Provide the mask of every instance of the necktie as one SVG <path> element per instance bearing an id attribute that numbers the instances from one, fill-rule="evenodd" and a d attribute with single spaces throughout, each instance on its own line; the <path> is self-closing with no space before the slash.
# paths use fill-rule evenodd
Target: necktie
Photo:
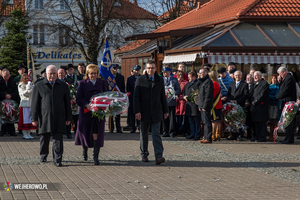
<path id="1" fill-rule="evenodd" d="M 236 83 L 236 89 L 239 85 L 239 82 Z"/>

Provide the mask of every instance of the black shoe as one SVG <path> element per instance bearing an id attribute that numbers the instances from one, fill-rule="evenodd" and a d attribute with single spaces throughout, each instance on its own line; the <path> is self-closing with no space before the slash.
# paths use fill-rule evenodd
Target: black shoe
<path id="1" fill-rule="evenodd" d="M 257 142 L 266 142 L 268 140 L 264 139 L 258 139 Z"/>
<path id="2" fill-rule="evenodd" d="M 169 137 L 171 136 L 167 133 L 165 133 L 161 136 L 164 137 Z"/>
<path id="3" fill-rule="evenodd" d="M 88 157 L 87 153 L 88 151 L 88 147 L 87 146 L 83 146 L 83 153 L 82 157 L 84 161 L 87 161 Z"/>
<path id="4" fill-rule="evenodd" d="M 147 156 L 143 156 L 142 158 L 142 162 L 149 162 L 148 157 Z"/>
<path id="5" fill-rule="evenodd" d="M 15 133 L 10 133 L 10 136 L 16 136 L 18 135 L 14 132 Z"/>
<path id="6" fill-rule="evenodd" d="M 72 135 L 71 134 L 67 134 L 67 138 L 70 139 L 72 139 Z"/>
<path id="7" fill-rule="evenodd" d="M 160 165 L 160 164 L 165 162 L 165 158 L 163 157 L 159 158 L 157 158 L 156 161 L 156 165 Z"/>
<path id="8" fill-rule="evenodd" d="M 60 162 L 59 163 L 55 163 L 53 164 L 57 167 L 62 167 L 62 163 Z"/>
<path id="9" fill-rule="evenodd" d="M 280 143 L 285 144 L 293 144 L 295 142 L 291 141 L 293 142 L 288 141 L 284 141 Z"/>
<path id="10" fill-rule="evenodd" d="M 240 136 L 236 139 L 239 141 L 244 141 L 241 135 L 238 135 Z"/>
<path id="11" fill-rule="evenodd" d="M 193 139 L 195 137 L 193 136 L 190 136 L 186 137 L 186 139 Z"/>
<path id="12" fill-rule="evenodd" d="M 136 131 L 132 131 L 134 130 L 130 131 L 130 133 L 136 133 Z"/>
<path id="13" fill-rule="evenodd" d="M 118 133 L 124 133 L 120 130 L 118 131 L 116 132 Z"/>
<path id="14" fill-rule="evenodd" d="M 230 137 L 225 139 L 229 140 L 236 140 L 238 138 L 232 137 Z"/>
<path id="15" fill-rule="evenodd" d="M 41 157 L 40 162 L 47 162 L 47 158 L 42 158 Z"/>
<path id="16" fill-rule="evenodd" d="M 257 139 L 258 138 L 253 138 L 249 141 L 255 142 Z"/>
<path id="17" fill-rule="evenodd" d="M 300 135 L 299 137 L 298 135 L 296 139 L 300 139 Z"/>
<path id="18" fill-rule="evenodd" d="M 193 140 L 200 140 L 200 137 L 194 137 Z"/>
<path id="19" fill-rule="evenodd" d="M 100 149 L 100 147 L 95 147 L 94 145 L 93 157 L 94 161 L 94 165 L 100 165 L 99 158 L 98 160 Z M 95 142 L 94 143 L 95 145 Z"/>
<path id="20" fill-rule="evenodd" d="M 170 136 L 174 138 L 175 137 L 178 135 L 174 132 L 175 133 L 171 133 Z"/>
<path id="21" fill-rule="evenodd" d="M 285 143 L 287 141 L 285 140 L 281 140 L 280 143 Z"/>
<path id="22" fill-rule="evenodd" d="M 4 135 L 4 134 L 1 130 L 0 132 L 0 137 L 3 137 Z"/>

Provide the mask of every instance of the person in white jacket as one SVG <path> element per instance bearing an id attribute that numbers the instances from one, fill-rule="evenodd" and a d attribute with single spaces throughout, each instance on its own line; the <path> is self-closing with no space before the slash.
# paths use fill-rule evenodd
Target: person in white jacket
<path id="1" fill-rule="evenodd" d="M 33 83 L 29 81 L 29 78 L 27 74 L 23 74 L 22 76 L 21 74 L 21 79 L 18 85 L 18 89 L 19 95 L 21 99 L 20 104 L 20 110 L 19 117 L 18 130 L 22 130 L 24 139 L 32 139 L 35 138 L 31 136 L 31 130 L 36 130 L 37 128 L 32 125 L 31 120 L 30 114 L 31 108 L 31 103 L 32 93 L 34 85 Z"/>

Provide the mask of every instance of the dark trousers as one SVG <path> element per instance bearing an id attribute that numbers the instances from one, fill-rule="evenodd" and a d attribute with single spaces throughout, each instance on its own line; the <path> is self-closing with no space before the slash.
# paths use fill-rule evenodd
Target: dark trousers
<path id="1" fill-rule="evenodd" d="M 253 122 L 254 124 L 254 130 L 256 137 L 256 139 L 261 140 L 266 140 L 266 132 L 267 128 L 266 121 L 261 121 L 263 122 Z"/>
<path id="2" fill-rule="evenodd" d="M 204 139 L 210 141 L 212 141 L 212 128 L 211 115 L 210 111 L 201 111 L 201 115 L 202 121 L 204 125 Z"/>
<path id="3" fill-rule="evenodd" d="M 170 106 L 168 107 L 169 111 L 169 115 L 168 118 L 164 119 L 164 133 L 169 134 L 176 132 L 175 123 L 176 125 L 175 114 L 175 106 Z"/>
<path id="4" fill-rule="evenodd" d="M 52 151 L 53 155 L 53 162 L 55 163 L 59 163 L 62 161 L 63 147 L 63 134 L 61 133 L 52 133 L 53 141 Z M 46 159 L 49 153 L 49 146 L 51 135 L 51 133 L 40 134 L 40 154 L 41 158 L 45 158 Z"/>
<path id="5" fill-rule="evenodd" d="M 139 126 L 140 128 L 140 121 L 138 120 L 136 120 L 136 119 L 135 114 L 131 114 L 130 117 L 130 118 L 131 131 L 134 131 L 135 132 L 137 128 L 138 127 L 140 130 Z M 136 126 L 136 121 L 137 121 L 137 127 Z"/>
<path id="6" fill-rule="evenodd" d="M 7 134 L 5 133 L 12 135 L 16 134 L 15 133 L 15 128 L 14 123 L 5 123 L 7 124 L 2 124 L 1 130 L 2 132 L 2 134 Z"/>
<path id="7" fill-rule="evenodd" d="M 296 126 L 296 117 L 295 117 L 292 122 L 291 122 L 289 126 L 287 126 L 285 130 L 286 130 L 286 136 L 284 140 L 288 142 L 293 143 L 294 141 L 294 130 Z"/>
<path id="8" fill-rule="evenodd" d="M 190 135 L 191 137 L 194 136 L 194 138 L 199 138 L 200 140 L 201 134 L 201 117 L 199 116 L 188 116 L 189 123 L 191 131 Z"/>
<path id="9" fill-rule="evenodd" d="M 155 122 L 157 123 L 151 122 L 149 122 L 141 121 L 140 140 L 140 148 L 142 157 L 145 157 L 149 155 L 148 146 L 148 145 L 149 130 L 151 126 L 152 140 L 155 156 L 156 159 L 162 157 L 163 155 L 164 148 L 163 147 L 162 140 L 159 134 L 160 134 L 160 126 L 161 122 Z"/>
<path id="10" fill-rule="evenodd" d="M 253 137 L 251 138 L 256 138 L 256 136 L 254 130 L 254 125 L 252 121 L 252 117 L 250 111 L 250 109 L 247 109 L 247 113 L 248 111 L 247 115 L 245 125 L 246 123 L 247 129 L 247 137 L 249 138 Z"/>
<path id="11" fill-rule="evenodd" d="M 116 115 L 115 117 L 116 127 L 117 132 L 123 131 L 122 130 L 120 122 L 120 115 Z M 113 133 L 114 129 L 114 117 L 111 117 L 111 130 Z"/>

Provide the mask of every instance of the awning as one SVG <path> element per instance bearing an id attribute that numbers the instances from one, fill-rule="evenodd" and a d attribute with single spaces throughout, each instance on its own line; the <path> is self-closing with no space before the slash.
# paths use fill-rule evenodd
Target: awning
<path id="1" fill-rule="evenodd" d="M 201 53 L 196 53 L 194 54 L 188 54 L 172 56 L 165 56 L 163 62 L 164 64 L 171 63 L 190 62 L 194 62 L 196 60 L 197 56 L 200 58 L 201 58 L 207 54 Z"/>
<path id="2" fill-rule="evenodd" d="M 253 63 L 260 64 L 276 63 L 289 64 L 300 64 L 300 53 L 207 53 L 208 61 L 208 62 L 213 64 L 216 63 L 227 63 L 231 62 L 249 64 L 247 63 L 255 64 Z"/>

